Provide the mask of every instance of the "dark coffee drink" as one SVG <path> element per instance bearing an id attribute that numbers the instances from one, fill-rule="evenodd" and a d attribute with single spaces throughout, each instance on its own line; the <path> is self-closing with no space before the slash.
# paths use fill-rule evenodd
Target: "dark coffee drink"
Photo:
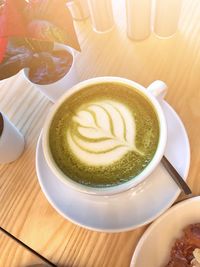
<path id="1" fill-rule="evenodd" d="M 70 178 L 78 183 L 93 187 L 108 187 L 120 184 L 128 181 L 138 175 L 149 163 L 152 159 L 158 146 L 159 136 L 159 124 L 156 112 L 154 108 L 145 95 L 124 84 L 107 82 L 89 86 L 71 95 L 60 107 L 53 118 L 50 128 L 49 137 L 50 150 L 54 160 L 63 173 Z"/>
<path id="2" fill-rule="evenodd" d="M 1 137 L 3 130 L 4 126 L 4 122 L 2 114 L 0 112 L 0 137 Z"/>
<path id="3" fill-rule="evenodd" d="M 72 65 L 73 59 L 72 55 L 65 51 L 60 50 L 56 51 L 53 51 L 48 57 L 46 56 L 42 58 L 42 56 L 40 56 L 39 61 L 37 59 L 37 64 L 31 66 L 29 73 L 29 80 L 36 84 L 44 85 L 48 84 L 53 83 L 61 79 L 67 74 L 70 69 Z"/>

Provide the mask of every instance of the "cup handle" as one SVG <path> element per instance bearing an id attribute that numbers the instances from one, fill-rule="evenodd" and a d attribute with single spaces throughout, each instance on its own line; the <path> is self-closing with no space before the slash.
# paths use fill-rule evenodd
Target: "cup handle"
<path id="1" fill-rule="evenodd" d="M 160 80 L 156 80 L 147 87 L 147 91 L 155 97 L 160 101 L 163 100 L 167 92 L 168 88 L 168 87 L 164 82 Z"/>

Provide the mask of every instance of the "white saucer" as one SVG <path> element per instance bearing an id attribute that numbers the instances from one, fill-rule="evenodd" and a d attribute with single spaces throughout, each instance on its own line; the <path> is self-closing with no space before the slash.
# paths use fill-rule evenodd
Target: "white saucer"
<path id="1" fill-rule="evenodd" d="M 161 164 L 157 168 L 149 178 L 145 182 L 133 189 L 120 194 L 108 197 L 89 195 L 75 191 L 69 188 L 56 178 L 48 167 L 44 158 L 41 141 L 41 134 L 37 145 L 36 158 L 36 169 L 39 182 L 43 192 L 50 203 L 56 210 L 60 214 L 67 219 L 80 226 L 93 230 L 107 232 L 119 232 L 131 230 L 151 222 L 155 219 L 170 207 L 178 196 L 181 191 Z M 180 119 L 173 109 L 164 100 L 162 106 L 167 119 L 168 129 L 168 140 L 165 155 L 173 164 L 185 180 L 189 172 L 190 159 L 190 151 L 188 138 L 184 127 Z"/>

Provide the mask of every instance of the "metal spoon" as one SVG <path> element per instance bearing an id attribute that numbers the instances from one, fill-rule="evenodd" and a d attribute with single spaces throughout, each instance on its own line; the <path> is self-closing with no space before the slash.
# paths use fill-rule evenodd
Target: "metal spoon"
<path id="1" fill-rule="evenodd" d="M 191 195 L 192 193 L 191 189 L 189 187 L 182 177 L 181 177 L 177 171 L 173 166 L 164 155 L 161 161 L 163 165 L 171 176 L 178 186 L 182 191 L 185 195 Z"/>

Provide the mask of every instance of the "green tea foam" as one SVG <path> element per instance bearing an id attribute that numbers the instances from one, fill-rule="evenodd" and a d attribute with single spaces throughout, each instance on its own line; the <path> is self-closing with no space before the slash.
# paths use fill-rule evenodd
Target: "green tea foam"
<path id="1" fill-rule="evenodd" d="M 152 105 L 147 98 L 133 89 L 127 86 L 116 83 L 102 83 L 87 87 L 69 97 L 61 106 L 54 117 L 50 129 L 49 141 L 52 155 L 56 163 L 59 167 L 68 177 L 77 182 L 86 185 L 94 187 L 107 187 L 119 184 L 132 179 L 144 169 L 152 159 L 157 147 L 159 138 L 159 125 L 156 113 Z"/>

